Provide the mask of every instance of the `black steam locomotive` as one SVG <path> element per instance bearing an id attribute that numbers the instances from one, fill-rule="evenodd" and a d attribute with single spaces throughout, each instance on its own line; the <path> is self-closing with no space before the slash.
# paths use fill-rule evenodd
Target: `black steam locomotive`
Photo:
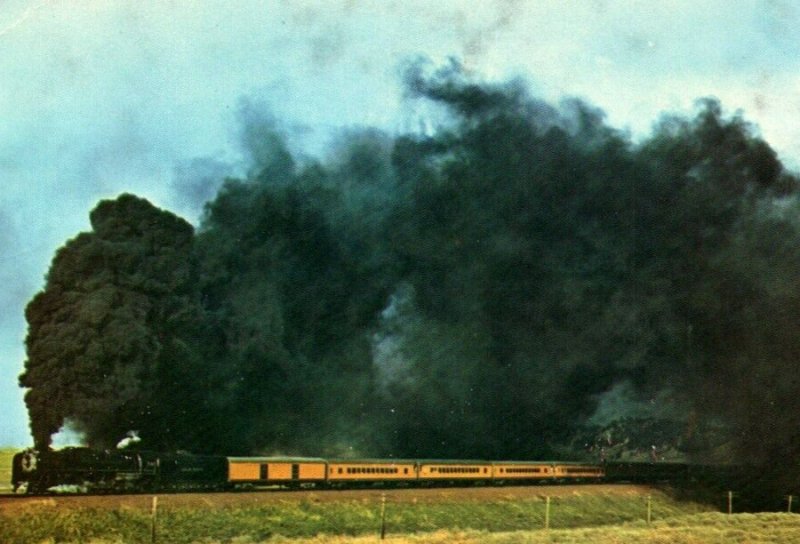
<path id="1" fill-rule="evenodd" d="M 219 489 L 225 486 L 227 478 L 227 461 L 225 457 L 192 455 L 187 453 L 158 453 L 145 451 L 99 450 L 81 447 L 40 451 L 29 449 L 14 455 L 12 463 L 12 485 L 15 492 L 42 493 L 54 487 L 69 488 L 74 491 L 111 492 L 194 489 Z"/>

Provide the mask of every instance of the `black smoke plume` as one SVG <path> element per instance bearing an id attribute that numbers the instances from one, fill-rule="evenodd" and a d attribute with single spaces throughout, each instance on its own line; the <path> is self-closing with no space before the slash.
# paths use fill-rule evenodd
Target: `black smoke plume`
<path id="1" fill-rule="evenodd" d="M 132 195 L 122 195 L 114 201 L 101 201 L 91 213 L 92 232 L 82 233 L 58 250 L 48 274 L 45 289 L 33 298 L 26 309 L 28 324 L 26 369 L 19 382 L 28 389 L 26 398 L 35 446 L 48 447 L 51 436 L 69 419 L 94 445 L 111 446 L 130 429 L 146 429 L 157 445 L 177 448 L 196 433 L 195 413 L 202 405 L 209 384 L 197 340 L 204 337 L 204 315 L 195 288 L 197 280 L 193 257 L 194 233 L 189 223 Z"/>
<path id="2" fill-rule="evenodd" d="M 752 461 L 795 458 L 800 449 L 800 336 L 800 231 L 796 179 L 740 114 L 727 115 L 715 99 L 700 100 L 693 117 L 664 116 L 642 143 L 607 125 L 600 110 L 576 99 L 554 107 L 531 97 L 521 82 L 490 84 L 474 81 L 456 63 L 434 71 L 418 62 L 407 71 L 408 98 L 429 103 L 434 129 L 392 137 L 370 129 L 345 133 L 325 161 L 297 160 L 268 116 L 243 113 L 254 164 L 247 179 L 225 179 L 195 235 L 183 221 L 128 195 L 99 205 L 92 215 L 94 232 L 81 234 L 57 253 L 44 290 L 29 305 L 28 359 L 23 377 L 35 440 L 43 445 L 68 417 L 98 443 L 110 443 L 132 428 L 154 444 L 225 453 L 278 452 L 329 455 L 525 458 L 580 454 L 574 438 L 596 426 L 611 446 L 629 422 L 647 419 L 646 429 L 665 422 L 658 436 L 689 458 Z"/>

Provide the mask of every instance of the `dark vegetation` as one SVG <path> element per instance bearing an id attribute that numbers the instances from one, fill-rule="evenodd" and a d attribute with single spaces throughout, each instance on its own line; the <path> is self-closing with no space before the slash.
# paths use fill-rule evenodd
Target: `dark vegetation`
<path id="1" fill-rule="evenodd" d="M 796 177 L 786 171 L 773 150 L 740 115 L 728 115 L 713 98 L 699 101 L 693 118 L 664 116 L 641 143 L 604 123 L 602 111 L 577 100 L 554 107 L 530 97 L 522 83 L 488 84 L 472 81 L 455 64 L 434 71 L 418 63 L 406 73 L 409 98 L 432 103 L 434 131 L 391 136 L 369 129 L 347 134 L 325 162 L 301 161 L 291 155 L 276 128 L 257 116 L 243 118 L 253 163 L 250 177 L 225 180 L 196 231 L 185 221 L 131 194 L 99 203 L 92 213 L 92 229 L 67 242 L 55 255 L 44 289 L 28 304 L 28 359 L 22 377 L 35 443 L 42 448 L 66 421 L 84 433 L 90 445 L 111 446 L 130 429 L 138 429 L 148 448 L 231 454 L 274 453 L 416 457 L 541 458 L 586 448 L 576 436 L 599 436 L 637 418 L 649 429 L 673 429 L 662 441 L 685 457 L 705 460 L 724 450 L 726 460 L 770 463 L 777 479 L 796 476 L 800 439 L 800 335 L 800 231 Z"/>

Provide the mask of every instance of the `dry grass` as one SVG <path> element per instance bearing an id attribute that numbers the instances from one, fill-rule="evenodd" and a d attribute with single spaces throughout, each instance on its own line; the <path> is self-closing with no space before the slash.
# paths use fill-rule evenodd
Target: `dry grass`
<path id="1" fill-rule="evenodd" d="M 374 544 L 383 542 L 387 544 L 600 544 L 783 544 L 800 542 L 800 516 L 795 514 L 741 514 L 729 516 L 717 512 L 681 517 L 655 523 L 650 526 L 640 522 L 607 527 L 543 531 L 522 531 L 491 533 L 480 531 L 438 531 L 424 534 L 389 536 L 382 541 L 375 535 L 356 537 L 320 536 L 307 539 L 291 539 L 277 538 L 267 542 L 272 544 Z M 244 540 L 236 544 L 262 544 Z"/>

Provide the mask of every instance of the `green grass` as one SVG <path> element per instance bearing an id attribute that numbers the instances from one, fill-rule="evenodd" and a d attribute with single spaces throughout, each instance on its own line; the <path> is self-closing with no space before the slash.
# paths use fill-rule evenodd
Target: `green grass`
<path id="1" fill-rule="evenodd" d="M 6 492 L 10 492 L 11 488 L 11 465 L 13 456 L 18 450 L 6 448 L 2 448 L 0 451 L 0 493 Z"/>
<path id="2" fill-rule="evenodd" d="M 169 497 L 163 497 L 164 506 L 158 513 L 157 532 L 159 544 L 222 543 L 247 543 L 321 537 L 316 535 L 332 535 L 351 538 L 369 535 L 374 539 L 380 528 L 380 504 L 375 501 L 356 500 L 337 502 L 289 499 L 277 503 L 235 508 L 169 508 Z M 513 532 L 539 530 L 544 527 L 545 503 L 542 499 L 404 503 L 386 503 L 386 525 L 388 534 L 393 535 L 473 533 L 485 536 Z M 5 515 L 0 510 L 0 543 L 36 543 L 121 542 L 131 544 L 152 542 L 149 511 L 132 509 L 106 510 L 83 508 L 61 509 L 44 503 L 33 504 L 20 515 Z M 642 496 L 582 495 L 554 499 L 551 505 L 550 532 L 627 524 L 644 524 L 646 505 Z M 680 503 L 661 493 L 653 492 L 653 519 L 662 522 L 708 511 L 707 507 L 692 503 Z"/>

